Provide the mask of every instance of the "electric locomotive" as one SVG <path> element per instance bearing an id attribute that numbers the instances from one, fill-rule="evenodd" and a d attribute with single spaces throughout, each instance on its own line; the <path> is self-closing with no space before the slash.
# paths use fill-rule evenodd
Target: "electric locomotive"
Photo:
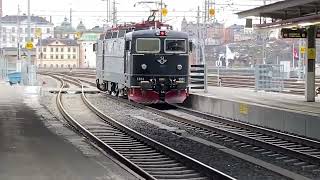
<path id="1" fill-rule="evenodd" d="M 137 24 L 121 26 L 109 30 L 101 36 L 96 46 L 97 60 L 97 77 L 96 81 L 98 89 L 120 96 L 126 96 L 130 100 L 144 104 L 154 104 L 163 102 L 170 103 L 181 103 L 187 98 L 188 94 L 189 58 L 189 53 L 192 48 L 186 33 L 172 30 L 169 25 L 165 25 L 157 21 L 148 21 L 141 24 Z M 164 29 L 159 27 L 165 27 Z"/>

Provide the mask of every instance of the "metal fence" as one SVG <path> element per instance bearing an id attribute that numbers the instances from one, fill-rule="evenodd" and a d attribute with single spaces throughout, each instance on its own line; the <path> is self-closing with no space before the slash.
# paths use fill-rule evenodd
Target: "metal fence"
<path id="1" fill-rule="evenodd" d="M 8 61 L 6 57 L 0 52 L 0 78 L 1 80 L 5 80 L 7 79 L 8 71 Z"/>
<path id="2" fill-rule="evenodd" d="M 283 91 L 284 87 L 284 67 L 283 65 L 273 64 L 265 64 L 263 65 L 256 65 L 255 68 L 255 90 L 276 91 L 280 92 Z"/>
<path id="3" fill-rule="evenodd" d="M 204 64 L 200 65 L 191 65 L 190 70 L 190 89 L 193 90 L 204 90 L 206 93 L 207 89 L 207 72 L 206 65 L 202 65 Z"/>

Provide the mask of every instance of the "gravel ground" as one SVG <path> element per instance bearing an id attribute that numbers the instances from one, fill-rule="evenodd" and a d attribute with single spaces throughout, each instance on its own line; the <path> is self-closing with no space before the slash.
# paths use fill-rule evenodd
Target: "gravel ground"
<path id="1" fill-rule="evenodd" d="M 199 143 L 178 135 L 167 129 L 177 127 L 177 125 L 162 128 L 146 121 L 150 120 L 154 122 L 161 122 L 159 123 L 167 122 L 167 120 L 160 116 L 154 114 L 114 100 L 106 97 L 102 94 L 97 95 L 87 95 L 90 101 L 97 107 L 105 113 L 122 123 L 143 134 L 179 151 L 215 168 L 236 178 L 246 180 L 257 179 L 261 180 L 274 179 L 289 179 L 278 174 L 256 165 L 222 152 L 215 148 Z"/>

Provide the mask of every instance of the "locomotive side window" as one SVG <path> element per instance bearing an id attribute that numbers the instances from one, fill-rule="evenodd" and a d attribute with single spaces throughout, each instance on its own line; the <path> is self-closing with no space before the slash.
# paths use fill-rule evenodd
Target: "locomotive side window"
<path id="1" fill-rule="evenodd" d="M 161 47 L 160 43 L 160 39 L 152 38 L 138 38 L 136 41 L 136 52 L 141 53 L 159 53 L 160 51 L 160 47 Z"/>
<path id="2" fill-rule="evenodd" d="M 120 38 L 124 37 L 124 36 L 126 32 L 125 30 L 120 30 L 119 33 L 118 37 Z"/>
<path id="3" fill-rule="evenodd" d="M 112 33 L 111 32 L 107 32 L 106 37 L 105 35 L 105 39 L 110 39 L 112 37 Z"/>
<path id="4" fill-rule="evenodd" d="M 125 44 L 125 49 L 126 51 L 130 51 L 131 49 L 131 41 L 126 41 Z"/>
<path id="5" fill-rule="evenodd" d="M 187 48 L 186 47 L 186 40 L 182 39 L 166 39 L 165 42 L 165 52 L 168 53 L 185 53 Z"/>
<path id="6" fill-rule="evenodd" d="M 113 32 L 112 33 L 112 38 L 117 38 L 118 37 L 118 33 L 119 32 L 115 31 Z"/>

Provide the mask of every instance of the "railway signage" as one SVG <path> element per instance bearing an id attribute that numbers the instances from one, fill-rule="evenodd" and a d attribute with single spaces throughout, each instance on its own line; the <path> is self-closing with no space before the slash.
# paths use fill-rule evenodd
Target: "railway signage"
<path id="1" fill-rule="evenodd" d="M 211 17 L 215 16 L 215 9 L 211 8 L 210 10 L 209 8 L 209 14 Z"/>
<path id="2" fill-rule="evenodd" d="M 281 30 L 281 34 L 282 38 L 306 38 L 307 36 L 307 32 L 306 28 L 300 28 L 294 29 L 288 28 L 284 28 L 282 29 Z"/>
<path id="3" fill-rule="evenodd" d="M 282 38 L 307 38 L 307 29 L 305 28 L 298 28 L 294 29 L 290 28 L 285 28 L 281 29 L 281 34 Z M 320 38 L 320 28 L 318 28 L 316 32 L 316 38 Z"/>
<path id="4" fill-rule="evenodd" d="M 300 48 L 300 53 L 305 54 L 306 50 L 306 47 L 302 46 Z"/>
<path id="5" fill-rule="evenodd" d="M 34 47 L 32 42 L 30 41 L 26 43 L 25 48 L 29 50 L 32 50 L 33 48 Z"/>
<path id="6" fill-rule="evenodd" d="M 36 28 L 35 31 L 35 35 L 38 39 L 39 38 L 42 36 L 42 29 L 40 28 Z"/>
<path id="7" fill-rule="evenodd" d="M 164 17 L 167 16 L 168 12 L 167 8 L 163 8 L 162 10 L 161 8 L 161 12 Z"/>

